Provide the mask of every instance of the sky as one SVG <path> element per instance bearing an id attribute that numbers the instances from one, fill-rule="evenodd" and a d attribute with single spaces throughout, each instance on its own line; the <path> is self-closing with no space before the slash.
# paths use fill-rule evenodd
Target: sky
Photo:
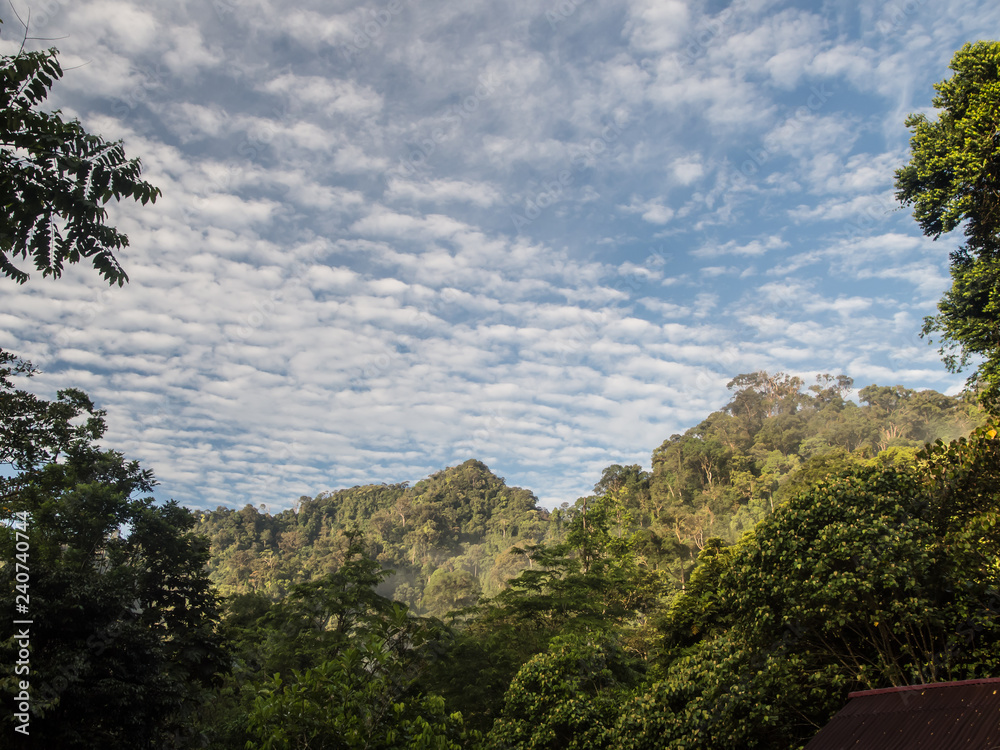
<path id="1" fill-rule="evenodd" d="M 43 372 L 23 386 L 49 398 L 64 387 L 82 387 L 109 416 L 105 444 L 155 471 L 158 497 L 196 508 L 260 506 L 279 512 L 305 495 L 374 482 L 411 482 L 474 457 L 549 507 L 586 495 L 610 463 L 649 465 L 652 450 L 728 403 L 730 379 L 755 370 L 789 373 L 812 383 L 818 373 L 847 374 L 858 388 L 874 383 L 958 393 L 965 376 L 949 373 L 919 329 L 948 285 L 948 255 L 960 238 L 927 239 L 894 197 L 893 174 L 908 159 L 908 113 L 932 113 L 933 87 L 963 43 L 1000 36 L 1000 6 L 991 0 L 780 1 L 544 0 L 498 2 L 205 0 L 153 3 L 123 0 L 13 0 L 35 49 L 57 46 L 65 72 L 47 103 L 143 160 L 143 177 L 163 190 L 155 205 L 111 204 L 108 219 L 132 240 L 120 257 L 131 281 L 109 289 L 89 266 L 72 266 L 60 279 L 0 280 L 0 346 L 30 360 Z M 1 12 L 0 54 L 16 52 L 25 33 L 8 7 Z"/>

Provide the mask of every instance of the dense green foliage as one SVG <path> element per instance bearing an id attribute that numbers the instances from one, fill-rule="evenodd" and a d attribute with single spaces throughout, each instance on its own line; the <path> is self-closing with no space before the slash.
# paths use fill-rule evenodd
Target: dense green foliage
<path id="1" fill-rule="evenodd" d="M 996 326 L 1000 308 L 1000 42 L 981 41 L 963 46 L 955 55 L 950 65 L 955 75 L 935 86 L 934 107 L 940 110 L 938 119 L 931 121 L 921 114 L 911 115 L 905 123 L 912 131 L 910 162 L 896 173 L 897 197 L 905 204 L 914 206 L 914 216 L 926 234 L 935 238 L 964 224 L 966 244 L 951 256 L 952 285 L 940 301 L 938 315 L 927 319 L 923 332 L 940 334 L 946 364 L 956 372 L 975 360 L 977 365 L 969 382 L 981 381 L 984 401 L 994 409 L 1000 408 L 1000 327 Z"/>
<path id="2" fill-rule="evenodd" d="M 349 527 L 364 531 L 370 555 L 395 573 L 380 588 L 380 592 L 424 613 L 439 616 L 475 603 L 480 595 L 495 596 L 514 576 L 532 565 L 532 546 L 564 542 L 574 517 L 605 513 L 613 534 L 627 534 L 639 565 L 667 573 L 678 587 L 683 585 L 707 539 L 715 536 L 731 544 L 795 492 L 835 470 L 874 460 L 904 462 L 927 441 L 956 438 L 969 432 L 983 417 L 971 402 L 933 392 L 872 385 L 860 390 L 861 405 L 844 398 L 852 383 L 848 377 L 821 376 L 809 389 L 796 377 L 758 372 L 738 376 L 729 384 L 734 394 L 728 405 L 682 435 L 673 435 L 653 452 L 651 473 L 636 466 L 610 465 L 603 473 L 592 496 L 547 512 L 529 491 L 508 486 L 475 459 L 438 473 L 413 485 L 367 485 L 302 499 L 298 508 L 271 515 L 248 506 L 199 514 L 198 532 L 208 536 L 212 543 L 211 578 L 223 593 L 255 591 L 279 597 L 295 584 L 323 574 L 337 564 L 338 537 Z M 586 565 L 589 552 L 583 548 L 580 559 Z"/>
<path id="3" fill-rule="evenodd" d="M 414 485 L 367 485 L 302 499 L 298 508 L 271 516 L 248 506 L 238 511 L 223 509 L 200 515 L 199 531 L 212 539 L 213 555 L 210 570 L 213 580 L 223 593 L 255 591 L 281 596 L 294 584 L 322 575 L 337 565 L 338 538 L 348 527 L 364 531 L 370 555 L 395 573 L 380 587 L 380 592 L 419 610 L 438 615 L 476 602 L 482 592 L 494 592 L 530 562 L 523 554 L 511 552 L 515 546 L 540 542 L 549 531 L 549 515 L 530 491 L 509 487 L 480 461 L 470 460 L 459 466 L 438 473 Z"/>
<path id="4" fill-rule="evenodd" d="M 286 685 L 278 675 L 261 692 L 248 716 L 250 734 L 257 736 L 247 743 L 248 750 L 288 750 L 294 748 L 336 749 L 345 748 L 410 748 L 414 750 L 461 750 L 470 735 L 464 731 L 460 714 L 446 715 L 444 700 L 438 696 L 402 699 L 392 678 L 396 668 L 391 655 L 376 641 L 352 647 L 339 656 L 301 673 L 295 671 L 292 683 Z"/>
<path id="5" fill-rule="evenodd" d="M 582 750 L 607 746 L 612 740 L 611 732 L 623 703 L 628 697 L 639 676 L 625 653 L 612 641 L 591 635 L 569 635 L 554 638 L 548 650 L 530 659 L 518 672 L 504 697 L 502 710 L 487 739 L 486 748 L 521 748 Z"/>
<path id="6" fill-rule="evenodd" d="M 0 461 L 6 470 L 0 477 L 0 605 L 6 613 L 23 612 L 19 625 L 7 617 L 0 632 L 0 692 L 3 696 L 0 719 L 7 747 L 12 746 L 76 748 L 161 747 L 185 727 L 188 714 L 202 700 L 216 672 L 223 667 L 221 642 L 216 632 L 217 602 L 204 570 L 209 554 L 203 538 L 191 534 L 192 513 L 172 503 L 157 505 L 141 494 L 152 490 L 153 476 L 118 453 L 96 446 L 105 429 L 104 416 L 81 391 L 63 391 L 53 403 L 16 388 L 13 377 L 33 372 L 28 364 L 0 350 Z M 30 737 L 15 733 L 13 709 L 23 682 L 30 685 Z"/>
<path id="7" fill-rule="evenodd" d="M 309 582 L 294 586 L 285 598 L 277 603 L 258 593 L 237 594 L 229 599 L 223 627 L 235 661 L 214 699 L 206 703 L 197 722 L 209 747 L 218 748 L 422 748 L 446 750 L 465 747 L 478 736 L 467 731 L 460 714 L 445 710 L 444 698 L 425 691 L 424 676 L 448 649 L 453 635 L 437 620 L 414 617 L 405 606 L 375 592 L 388 573 L 366 554 L 361 535 L 350 530 L 342 539 L 341 561 L 336 570 Z"/>
<path id="8" fill-rule="evenodd" d="M 374 485 L 326 493 L 274 516 L 249 508 L 197 514 L 132 496 L 151 487 L 151 474 L 94 444 L 105 430 L 103 416 L 80 391 L 66 391 L 53 403 L 14 388 L 14 378 L 31 375 L 31 366 L 5 353 L 0 378 L 0 444 L 11 473 L 1 479 L 6 520 L 25 510 L 31 519 L 32 609 L 44 623 L 31 633 L 37 646 L 32 731 L 63 747 L 85 746 L 96 736 L 105 746 L 243 748 L 778 748 L 801 747 L 855 689 L 989 675 L 998 673 L 1000 443 L 995 428 L 981 428 L 969 438 L 917 449 L 930 436 L 966 433 L 982 416 L 970 402 L 933 393 L 873 385 L 860 390 L 861 406 L 845 399 L 849 378 L 824 376 L 809 389 L 795 378 L 758 372 L 735 377 L 731 402 L 685 434 L 671 437 L 653 453 L 653 471 L 614 464 L 604 470 L 591 495 L 551 511 L 540 509 L 530 491 L 510 487 L 473 459 L 413 485 Z M 10 563 L 1 567 L 8 607 L 19 591 Z M 208 586 L 207 571 L 228 596 L 220 614 Z M 16 560 L 13 527 L 3 524 L 6 558 Z M 12 665 L 17 642 L 10 632 L 2 643 Z M 211 540 L 210 557 L 191 527 Z M 17 683 L 7 674 L 2 685 L 11 696 Z"/>
<path id="9" fill-rule="evenodd" d="M 55 49 L 36 52 L 21 51 L 11 56 L 0 56 L 0 178 L 0 201 L 4 209 L 0 214 L 0 273 L 23 285 L 30 275 L 12 262 L 15 257 L 27 258 L 45 276 L 60 277 L 65 263 L 76 263 L 85 257 L 109 284 L 123 285 L 129 278 L 113 253 L 127 246 L 129 238 L 104 222 L 108 216 L 104 206 L 112 199 L 132 198 L 145 204 L 156 199 L 161 191 L 140 179 L 141 167 L 139 159 L 127 159 L 121 142 L 109 142 L 86 132 L 77 120 L 64 121 L 58 112 L 40 111 L 54 82 L 64 75 Z"/>
<path id="10" fill-rule="evenodd" d="M 929 447 L 910 468 L 856 467 L 822 481 L 794 497 L 734 547 L 705 554 L 688 590 L 675 601 L 661 625 L 664 635 L 659 678 L 637 694 L 607 747 L 634 748 L 800 748 L 844 702 L 848 690 L 997 675 L 998 669 L 1000 578 L 997 553 L 1000 488 L 1000 445 L 995 428 L 981 428 L 970 440 Z"/>
<path id="11" fill-rule="evenodd" d="M 742 603 L 733 592 L 778 590 L 785 560 L 814 551 L 794 564 L 808 582 L 806 571 L 832 569 L 825 557 L 855 548 L 864 555 L 861 571 L 836 583 L 863 592 L 858 580 L 888 553 L 870 542 L 874 529 L 903 519 L 897 505 L 923 487 L 915 472 L 921 445 L 940 436 L 950 440 L 968 432 L 983 417 L 971 402 L 931 392 L 871 385 L 860 390 L 861 405 L 844 398 L 853 384 L 847 377 L 822 376 L 809 389 L 795 377 L 757 372 L 734 377 L 731 402 L 683 435 L 671 436 L 652 454 L 653 471 L 614 464 L 603 471 L 592 495 L 546 512 L 528 491 L 509 488 L 474 459 L 414 485 L 368 485 L 303 499 L 298 509 L 269 516 L 250 507 L 200 514 L 199 528 L 213 540 L 212 578 L 238 602 L 254 597 L 266 608 L 250 640 L 257 666 L 237 678 L 241 684 L 260 683 L 269 696 L 300 695 L 292 685 L 311 681 L 331 650 L 337 627 L 330 621 L 322 632 L 327 650 L 318 649 L 317 630 L 290 626 L 283 613 L 301 611 L 304 593 L 341 571 L 379 601 L 406 599 L 411 611 L 441 616 L 451 611 L 451 624 L 437 631 L 435 657 L 422 663 L 406 694 L 439 695 L 448 711 L 462 714 L 461 731 L 479 731 L 490 747 L 640 747 L 645 726 L 684 742 L 707 732 L 704 747 L 717 747 L 725 733 L 754 738 L 760 747 L 786 747 L 811 733 L 841 703 L 847 687 L 895 679 L 886 665 L 870 680 L 819 648 L 804 649 L 804 625 L 781 623 L 770 631 L 750 628 L 743 611 L 764 612 L 761 602 Z M 831 515 L 853 506 L 873 531 L 851 538 L 857 517 L 825 546 L 809 538 L 765 563 L 745 563 L 751 532 L 783 519 L 779 540 L 801 539 L 794 526 L 825 528 Z M 916 587 L 876 588 L 864 603 L 883 626 L 891 620 L 874 605 L 899 597 L 915 606 L 905 627 L 920 630 L 919 611 L 938 619 L 958 615 L 927 609 L 951 573 L 930 564 L 905 569 Z M 817 483 L 836 472 L 849 472 L 839 502 L 811 520 L 781 510 L 798 502 L 814 507 Z M 902 524 L 897 558 L 933 541 L 937 530 L 918 520 Z M 934 645 L 928 674 L 906 672 L 906 680 L 961 673 L 961 665 Z M 863 655 L 899 665 L 912 663 L 898 650 Z M 346 549 L 365 558 L 369 574 L 351 571 Z M 296 632 L 297 647 L 280 646 L 279 632 Z M 245 689 L 229 710 L 251 711 Z M 744 683 L 736 695 L 724 686 L 735 675 Z M 709 704 L 720 726 L 703 726 Z M 282 669 L 282 683 L 259 682 Z M 753 578 L 766 569 L 774 579 Z"/>

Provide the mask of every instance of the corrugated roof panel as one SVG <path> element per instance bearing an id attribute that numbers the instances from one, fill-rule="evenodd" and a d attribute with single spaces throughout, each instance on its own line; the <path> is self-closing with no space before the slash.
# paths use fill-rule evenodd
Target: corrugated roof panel
<path id="1" fill-rule="evenodd" d="M 849 702 L 807 746 L 806 750 L 994 750 L 1000 747 L 1000 679 L 985 679 L 953 683 L 945 683 L 852 693 Z"/>

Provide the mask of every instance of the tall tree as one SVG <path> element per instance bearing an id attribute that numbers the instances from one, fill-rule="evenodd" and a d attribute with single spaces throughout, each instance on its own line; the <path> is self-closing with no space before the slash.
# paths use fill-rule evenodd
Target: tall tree
<path id="1" fill-rule="evenodd" d="M 927 447 L 909 467 L 855 466 L 806 488 L 729 549 L 713 541 L 706 545 L 688 585 L 659 623 L 663 633 L 658 669 L 649 669 L 653 680 L 624 705 L 608 746 L 633 750 L 672 747 L 710 750 L 723 747 L 771 749 L 801 748 L 845 701 L 849 690 L 976 678 L 997 674 L 999 637 L 998 594 L 1000 442 L 995 424 L 975 431 L 969 439 Z"/>
<path id="2" fill-rule="evenodd" d="M 912 132 L 910 162 L 896 172 L 897 198 L 905 205 L 913 205 L 914 215 L 925 235 L 935 238 L 964 224 L 965 244 L 951 255 L 952 285 L 938 304 L 938 315 L 925 319 L 924 334 L 938 333 L 946 365 L 953 371 L 959 371 L 981 356 L 983 361 L 974 370 L 969 382 L 982 381 L 984 402 L 1000 407 L 1000 42 L 982 41 L 963 46 L 950 61 L 954 76 L 935 85 L 937 93 L 932 104 L 941 112 L 934 122 L 921 114 L 910 115 L 905 122 Z"/>
<path id="3" fill-rule="evenodd" d="M 202 700 L 202 690 L 224 663 L 216 628 L 216 601 L 203 568 L 208 558 L 207 543 L 188 532 L 194 522 L 189 512 L 172 502 L 159 505 L 146 496 L 154 484 L 152 473 L 114 451 L 102 450 L 96 443 L 105 432 L 104 416 L 81 391 L 63 391 L 53 403 L 14 387 L 14 377 L 31 373 L 30 365 L 0 350 L 0 608 L 24 621 L 15 626 L 8 617 L 0 629 L 0 724 L 12 747 L 109 748 L 159 748 L 187 726 L 187 713 Z M 24 702 L 28 709 L 15 716 L 11 709 Z M 15 704 L 14 696 L 24 692 L 30 697 Z M 27 737 L 13 728 L 26 725 Z"/>
<path id="4" fill-rule="evenodd" d="M 471 746 L 461 717 L 445 712 L 443 698 L 425 692 L 423 682 L 426 672 L 445 655 L 452 635 L 439 621 L 414 617 L 405 606 L 379 595 L 375 589 L 390 574 L 366 553 L 364 537 L 352 529 L 342 541 L 347 547 L 340 567 L 319 580 L 297 585 L 278 603 L 257 594 L 238 594 L 227 601 L 228 611 L 224 624 L 231 639 L 234 666 L 214 700 L 206 703 L 198 719 L 211 748 L 249 747 L 276 750 L 280 748 L 454 748 Z"/>
<path id="5" fill-rule="evenodd" d="M 23 285 L 30 274 L 12 262 L 18 257 L 29 261 L 45 276 L 59 277 L 66 263 L 77 263 L 86 257 L 109 284 L 122 286 L 129 278 L 114 253 L 129 245 L 128 237 L 106 223 L 108 215 L 105 205 L 112 199 L 132 198 L 145 204 L 160 195 L 160 190 L 140 179 L 141 167 L 139 159 L 127 159 L 121 141 L 109 142 L 87 132 L 77 120 L 63 120 L 58 110 L 49 113 L 41 110 L 52 86 L 63 74 L 54 49 L 0 56 L 0 200 L 4 209 L 0 213 L 0 273 Z"/>
<path id="6" fill-rule="evenodd" d="M 610 638 L 595 634 L 575 634 L 553 638 L 547 651 L 533 657 L 518 671 L 505 695 L 502 711 L 487 737 L 486 747 L 492 750 L 598 750 L 615 747 L 611 739 L 611 730 L 629 693 L 629 687 L 638 680 L 637 664 Z"/>

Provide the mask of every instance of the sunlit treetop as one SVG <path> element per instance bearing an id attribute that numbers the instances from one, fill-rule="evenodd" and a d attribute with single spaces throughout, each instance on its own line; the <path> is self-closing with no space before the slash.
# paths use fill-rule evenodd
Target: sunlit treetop
<path id="1" fill-rule="evenodd" d="M 939 111 L 938 119 L 932 121 L 922 114 L 911 114 L 905 122 L 912 132 L 910 162 L 896 172 L 897 197 L 904 204 L 913 206 L 914 216 L 925 234 L 935 238 L 956 228 L 965 220 L 969 249 L 976 253 L 997 254 L 1000 222 L 1000 41 L 980 41 L 966 45 L 954 55 L 950 68 L 955 72 L 952 77 L 937 84 L 933 104 Z"/>
<path id="2" fill-rule="evenodd" d="M 911 115 L 905 123 L 912 130 L 910 162 L 896 172 L 897 197 L 904 204 L 913 206 L 914 216 L 925 234 L 935 238 L 964 224 L 966 244 L 951 254 L 952 285 L 938 304 L 938 314 L 925 319 L 923 334 L 938 333 L 945 365 L 956 373 L 970 364 L 976 366 L 968 381 L 971 389 L 979 392 L 980 401 L 995 413 L 1000 407 L 1000 41 L 982 41 L 963 46 L 954 56 L 950 66 L 955 75 L 935 86 L 937 93 L 932 102 L 940 112 L 937 121 L 920 114 Z"/>

